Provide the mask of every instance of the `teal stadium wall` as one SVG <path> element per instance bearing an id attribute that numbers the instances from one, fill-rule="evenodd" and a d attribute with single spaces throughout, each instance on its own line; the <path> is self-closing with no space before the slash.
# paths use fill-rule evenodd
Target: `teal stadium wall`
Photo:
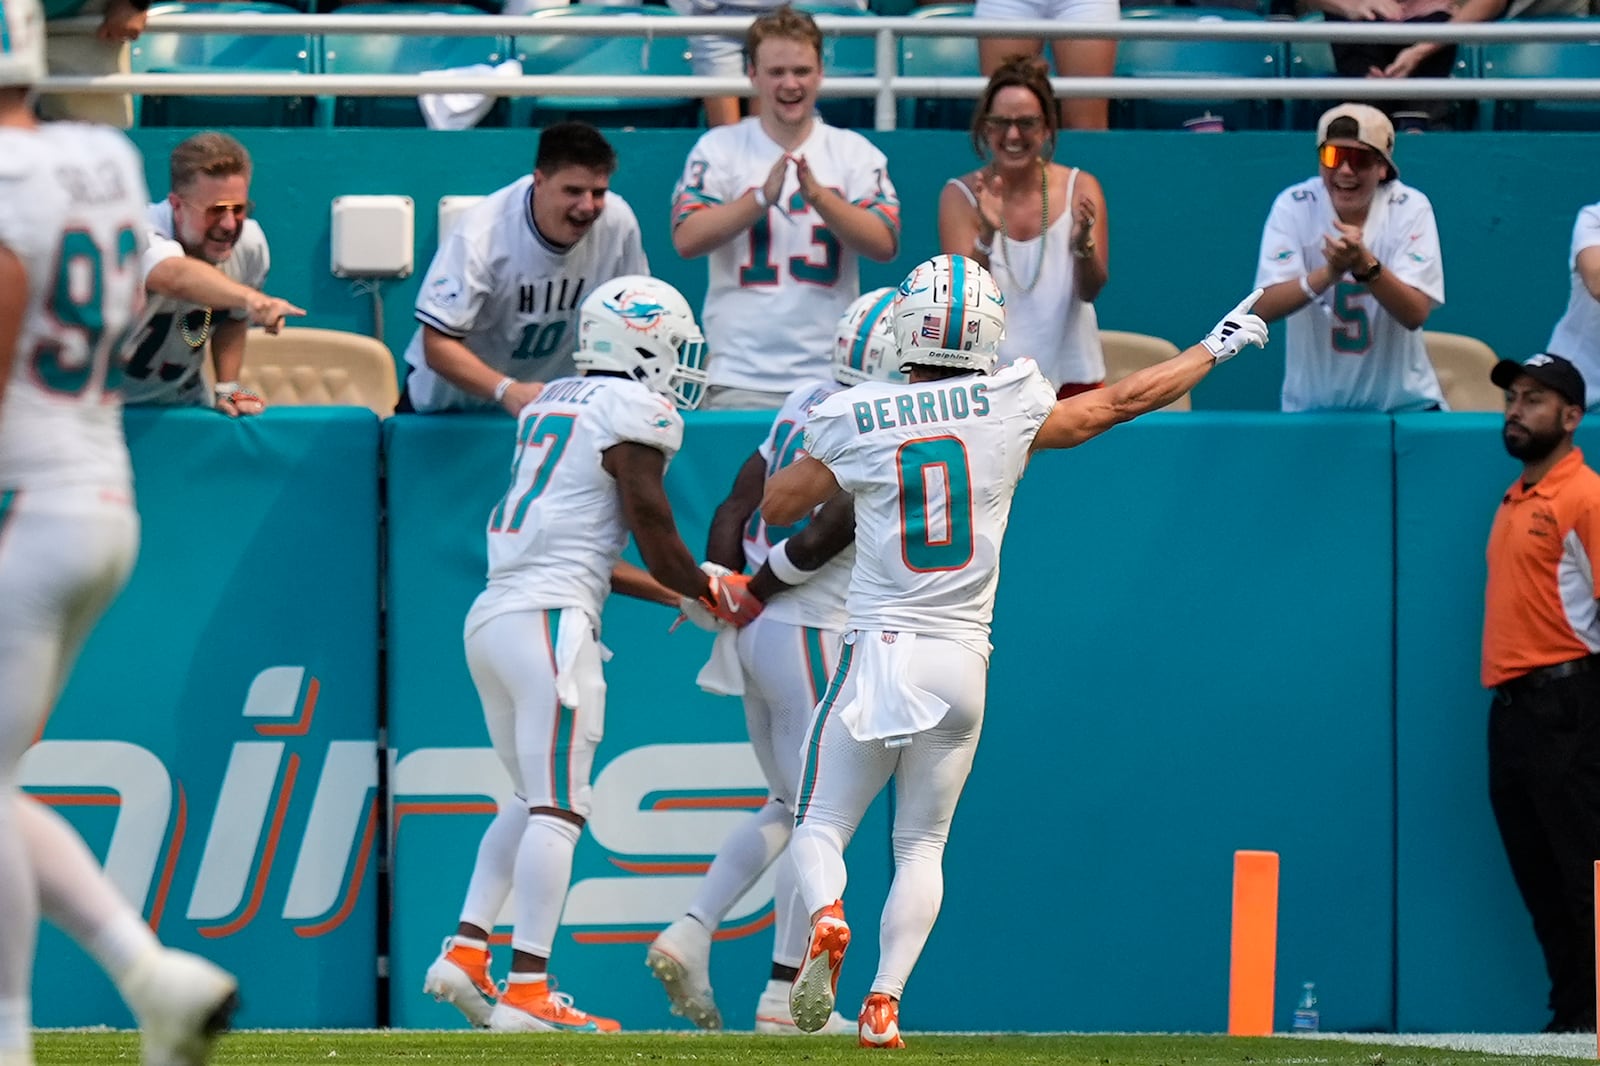
<path id="1" fill-rule="evenodd" d="M 907 995 L 908 1028 L 1218 1030 L 1225 1026 L 1230 852 L 1242 847 L 1283 853 L 1277 1028 L 1286 1028 L 1299 982 L 1317 981 L 1327 1029 L 1530 1031 L 1543 1024 L 1543 977 L 1531 930 L 1506 870 L 1484 793 L 1485 699 L 1476 682 L 1485 532 L 1516 465 L 1500 451 L 1495 416 L 1304 416 L 1206 411 L 1150 417 L 1072 453 L 1040 458 L 1019 492 L 999 600 L 988 728 L 950 846 L 945 913 Z M 457 909 L 477 835 L 500 788 L 461 654 L 461 620 L 482 578 L 482 521 L 501 491 L 511 429 L 494 416 L 378 421 L 362 411 L 282 409 L 236 424 L 202 412 L 128 413 L 145 539 L 134 579 L 95 634 L 26 777 L 80 828 L 171 943 L 204 951 L 247 975 L 244 1026 L 349 1026 L 377 1021 L 377 930 L 392 933 L 392 1020 L 407 1027 L 455 1024 L 452 1013 L 419 996 L 421 974 Z M 759 788 L 736 707 L 691 686 L 707 641 L 646 604 L 608 606 L 611 696 L 594 833 L 581 847 L 555 968 L 567 988 L 633 1027 L 678 1026 L 642 965 L 643 940 L 679 906 L 689 878 Z M 1105 325 L 1192 338 L 1248 286 L 1262 217 L 1274 191 L 1304 173 L 1305 135 L 1108 134 L 1063 146 L 1108 182 L 1116 276 L 1101 305 Z M 1405 175 L 1436 200 L 1452 300 L 1432 321 L 1515 353 L 1540 346 L 1564 301 L 1566 241 L 1600 142 L 1584 135 L 1429 136 L 1401 142 Z M 340 193 L 407 193 L 418 200 L 418 271 L 428 258 L 438 195 L 486 191 L 524 171 L 534 147 L 528 132 L 248 131 L 259 172 L 253 190 L 274 248 L 273 290 L 306 302 L 313 325 L 368 330 L 369 305 L 327 274 L 327 202 Z M 760 416 L 697 414 L 667 483 L 688 542 L 701 545 L 710 513 L 765 427 Z M 615 186 L 638 207 L 656 268 L 698 300 L 704 268 L 675 261 L 666 238 L 666 198 L 689 137 L 644 131 L 617 137 L 624 161 Z M 932 207 L 945 172 L 921 161 L 967 158 L 960 135 L 907 132 L 884 137 L 906 205 L 908 240 L 898 263 L 865 270 L 876 285 L 933 248 Z M 50 932 L 39 955 L 38 1022 L 50 1026 L 129 1020 L 83 957 Z M 712 972 L 731 1025 L 748 1025 L 767 959 L 771 900 L 759 889 L 740 905 Z M 871 979 L 874 915 L 889 878 L 886 809 L 877 808 L 853 847 L 849 905 L 863 933 L 843 981 L 848 1004 Z M 1273 407 L 1282 364 L 1252 351 L 1201 385 L 1201 407 Z M 380 682 L 387 688 L 393 910 L 378 912 L 374 825 Z M 387 332 L 397 349 L 408 335 L 414 279 L 385 285 Z M 177 131 L 140 130 L 155 185 Z M 948 996 L 978 973 L 1005 980 L 1005 997 Z M 379 548 L 387 555 L 386 613 L 380 634 Z M 379 471 L 387 466 L 387 523 L 380 546 Z"/>
<path id="2" fill-rule="evenodd" d="M 1476 685 L 1484 539 L 1493 509 L 1517 468 L 1500 450 L 1493 415 L 1323 416 L 1202 412 L 1153 415 L 1073 452 L 1039 457 L 1018 493 L 999 597 L 987 729 L 949 847 L 945 909 L 905 1000 L 907 1027 L 1021 1030 L 1220 1030 L 1225 1028 L 1230 860 L 1237 847 L 1278 850 L 1283 866 L 1276 1025 L 1286 1029 L 1299 982 L 1317 981 L 1328 1030 L 1532 1031 L 1543 1024 L 1543 979 L 1529 923 L 1513 891 L 1484 794 L 1485 698 Z M 482 523 L 502 490 L 511 426 L 495 416 L 376 420 L 362 411 L 280 409 L 241 423 L 194 411 L 128 414 L 146 536 L 135 578 L 95 634 L 25 776 L 83 830 L 170 942 L 206 952 L 246 975 L 245 1026 L 367 1026 L 377 1020 L 376 932 L 391 933 L 390 1017 L 401 1027 L 459 1023 L 419 993 L 421 974 L 454 921 L 478 834 L 503 787 L 463 663 L 461 621 L 482 580 Z M 606 608 L 610 699 L 592 832 L 581 845 L 554 966 L 565 987 L 634 1028 L 679 1027 L 641 961 L 647 937 L 682 907 L 697 871 L 760 789 L 736 704 L 693 688 L 708 638 L 694 630 L 666 635 L 669 611 L 621 600 Z M 761 415 L 696 413 L 667 485 L 688 542 L 700 545 L 712 510 L 765 427 Z M 730 1026 L 749 1026 L 770 948 L 770 889 L 763 884 L 735 909 L 712 971 Z M 41 1025 L 127 1022 L 108 985 L 53 932 L 40 953 L 37 1005 Z M 889 877 L 887 809 L 878 806 L 852 846 L 848 904 L 861 932 L 841 989 L 848 1005 L 872 977 L 875 917 Z M 379 696 L 379 463 L 387 468 L 385 621 L 393 909 L 378 912 L 373 824 Z M 977 975 L 1006 984 L 1005 996 L 955 995 Z"/>
<path id="3" fill-rule="evenodd" d="M 1312 134 L 1232 132 L 1225 136 L 1130 131 L 1063 136 L 1057 159 L 1087 167 L 1107 189 L 1112 278 L 1097 304 L 1102 326 L 1161 335 L 1183 346 L 1197 338 L 1251 287 L 1262 226 L 1275 193 L 1315 172 Z M 1592 176 L 1600 171 L 1600 136 L 1576 133 L 1422 134 L 1401 139 L 1397 152 L 1404 179 L 1433 199 L 1441 230 L 1448 301 L 1429 321 L 1430 328 L 1479 336 L 1504 355 L 1541 350 L 1566 303 L 1570 231 L 1578 208 L 1599 198 Z M 395 129 L 237 130 L 256 158 L 253 196 L 273 251 L 272 291 L 306 305 L 309 325 L 372 332 L 371 304 L 329 273 L 329 203 L 342 194 L 406 194 L 416 200 L 416 275 L 384 284 L 384 335 L 398 359 L 413 329 L 412 302 L 436 243 L 436 202 L 441 195 L 487 193 L 530 170 L 537 137 L 532 130 L 475 130 L 450 133 Z M 976 165 L 969 141 L 958 131 L 907 131 L 868 134 L 885 150 L 902 199 L 903 249 L 893 263 L 862 265 L 865 286 L 896 284 L 915 262 L 937 252 L 936 203 L 943 181 Z M 638 212 L 652 268 L 699 304 L 705 288 L 705 265 L 676 258 L 668 232 L 670 193 L 697 131 L 639 130 L 612 134 L 622 162 L 613 186 Z M 1263 357 L 1235 360 L 1195 390 L 1196 408 L 1276 410 L 1282 373 L 1281 340 Z M 166 154 L 190 130 L 135 130 L 156 193 L 167 189 Z"/>

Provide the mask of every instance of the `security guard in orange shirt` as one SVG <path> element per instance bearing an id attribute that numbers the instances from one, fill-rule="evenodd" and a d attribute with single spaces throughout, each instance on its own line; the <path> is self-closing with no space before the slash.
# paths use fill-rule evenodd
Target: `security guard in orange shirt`
<path id="1" fill-rule="evenodd" d="M 1585 381 L 1565 358 L 1540 353 L 1521 364 L 1504 359 L 1491 370 L 1491 381 L 1506 391 L 1503 445 L 1523 466 L 1522 476 L 1507 490 L 1493 523 L 1489 543 L 1481 681 L 1494 692 L 1489 725 L 1489 782 L 1491 803 L 1514 878 L 1533 920 L 1551 982 L 1552 1019 L 1546 1031 L 1594 1031 L 1596 1016 L 1593 862 L 1600 859 L 1600 606 L 1596 599 L 1595 564 L 1600 561 L 1600 476 L 1586 465 L 1572 438 L 1585 410 Z"/>

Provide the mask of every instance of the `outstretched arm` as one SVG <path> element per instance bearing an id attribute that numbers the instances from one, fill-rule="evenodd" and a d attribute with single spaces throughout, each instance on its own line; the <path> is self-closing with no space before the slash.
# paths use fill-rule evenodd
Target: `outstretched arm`
<path id="1" fill-rule="evenodd" d="M 752 453 L 741 467 L 727 497 L 716 509 L 711 520 L 705 558 L 734 572 L 742 572 L 746 562 L 743 546 L 744 529 L 760 503 L 766 475 L 766 463 L 758 453 Z"/>
<path id="2" fill-rule="evenodd" d="M 1263 292 L 1259 288 L 1226 315 L 1201 342 L 1169 359 L 1138 371 L 1112 385 L 1057 402 L 1032 442 L 1031 451 L 1071 448 L 1101 434 L 1116 425 L 1168 405 L 1194 387 L 1216 365 L 1233 356 L 1249 343 L 1264 347 L 1268 334 L 1266 323 L 1249 311 Z"/>
<path id="3" fill-rule="evenodd" d="M 840 491 L 823 505 L 802 530 L 776 545 L 767 560 L 751 579 L 750 591 L 764 602 L 803 581 L 855 541 L 854 497 L 846 492 Z"/>
<path id="4" fill-rule="evenodd" d="M 709 584 L 677 532 L 672 510 L 664 488 L 665 453 L 642 443 L 622 442 L 606 450 L 602 457 L 602 465 L 615 481 L 620 494 L 624 521 L 634 537 L 651 578 L 682 595 L 699 598 L 708 594 Z"/>
<path id="5" fill-rule="evenodd" d="M 648 572 L 628 562 L 619 560 L 613 567 L 610 584 L 612 591 L 619 594 L 675 608 L 680 606 L 680 595 L 654 579 Z"/>
<path id="6" fill-rule="evenodd" d="M 761 510 L 766 521 L 773 525 L 789 525 L 796 522 L 816 507 L 840 491 L 840 487 L 831 470 L 822 462 L 811 456 L 805 456 L 779 471 L 767 480 L 761 503 Z"/>

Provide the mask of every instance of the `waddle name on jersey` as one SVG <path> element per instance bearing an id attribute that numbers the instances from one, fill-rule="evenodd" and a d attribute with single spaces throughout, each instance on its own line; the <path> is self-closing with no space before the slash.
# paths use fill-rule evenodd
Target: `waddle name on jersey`
<path id="1" fill-rule="evenodd" d="M 856 402 L 852 406 L 858 432 L 864 434 L 874 430 L 987 416 L 990 412 L 986 383 L 972 383 L 878 398 L 869 402 Z"/>
<path id="2" fill-rule="evenodd" d="M 577 405 L 587 405 L 593 396 L 600 388 L 603 381 L 568 379 L 553 382 L 539 393 L 539 400 L 545 402 L 562 402 Z"/>

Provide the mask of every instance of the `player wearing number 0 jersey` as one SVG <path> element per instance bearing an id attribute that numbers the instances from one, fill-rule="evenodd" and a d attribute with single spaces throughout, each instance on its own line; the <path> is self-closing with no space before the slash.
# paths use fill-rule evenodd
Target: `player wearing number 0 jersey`
<path id="1" fill-rule="evenodd" d="M 37 0 L 7 0 L 0 8 L 0 1066 L 32 1066 L 30 981 L 41 914 L 68 932 L 110 976 L 142 1025 L 145 1063 L 196 1066 L 208 1059 L 212 1035 L 227 1024 L 237 997 L 234 978 L 197 957 L 165 949 L 104 873 L 71 825 L 20 788 L 22 756 L 39 737 L 87 636 L 128 578 L 139 538 L 129 459 L 122 432 L 120 346 L 141 307 L 146 190 L 141 159 L 125 136 L 111 129 L 73 123 L 39 125 L 33 114 L 30 88 L 44 74 L 43 19 Z"/>
<path id="2" fill-rule="evenodd" d="M 841 659 L 811 726 L 798 792 L 795 833 L 790 846 L 802 897 L 813 918 L 810 941 L 790 996 L 794 1020 L 802 1030 L 816 1030 L 829 1018 L 850 933 L 840 901 L 847 878 L 842 853 L 874 795 L 895 779 L 894 876 L 882 919 L 879 969 L 857 1020 L 864 1046 L 903 1046 L 898 1023 L 899 999 L 943 900 L 942 854 L 957 801 L 970 769 L 984 714 L 990 619 L 1013 492 L 1033 451 L 1073 446 L 1186 393 L 1214 364 L 1266 339 L 1266 325 L 1249 312 L 1254 293 L 1201 342 L 1175 357 L 1103 389 L 1059 401 L 1036 365 L 1025 359 L 995 372 L 996 351 L 1004 330 L 1004 299 L 991 277 L 973 260 L 945 255 L 920 264 L 901 285 L 892 312 L 900 368 L 911 377 L 905 385 L 864 384 L 834 395 L 813 410 L 806 432 L 806 456 L 769 479 L 761 507 L 770 522 L 789 522 L 842 489 L 855 497 L 857 548 Z"/>
<path id="3" fill-rule="evenodd" d="M 1393 160 L 1394 132 L 1388 118 L 1374 107 L 1346 104 L 1327 111 L 1319 125 L 1319 176 L 1288 187 L 1273 203 L 1263 232 L 1255 284 L 1265 291 L 1257 310 L 1268 322 L 1287 314 L 1286 357 L 1281 407 L 1286 411 L 1345 409 L 1400 412 L 1446 407 L 1443 393 L 1427 353 L 1422 330 L 1428 315 L 1446 298 L 1439 238 L 1432 205 L 1423 193 L 1400 182 Z"/>
<path id="4" fill-rule="evenodd" d="M 505 1031 L 615 1031 L 618 1023 L 579 1010 L 551 987 L 546 972 L 570 878 L 573 851 L 590 807 L 589 774 L 606 713 L 599 628 L 602 603 L 611 588 L 674 605 L 691 596 L 725 620 L 742 624 L 743 578 L 707 579 L 678 537 L 661 478 L 681 443 L 683 423 L 676 407 L 692 407 L 703 385 L 701 336 L 685 299 L 668 284 L 644 276 L 605 281 L 583 302 L 577 363 L 584 375 L 554 380 L 519 415 L 510 488 L 488 517 L 488 585 L 469 611 L 465 627 L 466 655 L 494 748 L 512 781 L 517 800 L 502 809 L 483 837 L 456 934 L 427 973 L 423 991 L 458 1007 L 475 1024 Z M 514 884 L 513 964 L 506 993 L 498 996 L 488 974 L 487 939 Z M 615 573 L 630 528 L 652 575 Z"/>
<path id="5" fill-rule="evenodd" d="M 671 924 L 652 944 L 646 960 L 672 1000 L 674 1011 L 703 1028 L 722 1027 L 709 978 L 710 937 L 730 911 L 782 853 L 790 838 L 804 733 L 837 662 L 845 617 L 845 597 L 855 559 L 853 509 L 847 496 L 788 526 L 769 526 L 757 508 L 766 477 L 796 461 L 812 409 L 848 385 L 873 380 L 905 380 L 897 370 L 888 312 L 896 290 L 885 287 L 860 296 L 837 323 L 833 346 L 833 379 L 806 384 L 789 395 L 761 444 L 743 465 L 728 496 L 713 517 L 707 552 L 709 562 L 754 573 L 752 592 L 772 579 L 795 584 L 767 600 L 761 617 L 740 631 L 721 633 L 701 682 L 711 690 L 742 695 L 748 735 L 769 787 L 768 803 L 726 838 L 684 916 Z M 795 891 L 792 862 L 775 866 L 774 941 L 770 977 L 756 1007 L 756 1029 L 763 1032 L 795 1032 L 787 992 L 803 952 L 810 919 Z M 823 562 L 806 556 L 814 535 L 823 541 L 812 554 Z M 827 1029 L 848 1030 L 848 1022 L 837 1018 Z M 732 685 L 721 673 L 734 664 Z"/>
<path id="6" fill-rule="evenodd" d="M 543 130 L 534 173 L 498 190 L 466 210 L 440 244 L 418 292 L 414 311 L 419 324 L 404 354 L 410 369 L 399 409 L 421 412 L 490 409 L 499 404 L 515 414 L 538 392 L 529 385 L 573 374 L 580 305 L 599 285 L 619 276 L 649 274 L 637 220 L 629 204 L 608 188 L 616 163 L 615 153 L 598 131 L 584 123 L 568 122 Z"/>

